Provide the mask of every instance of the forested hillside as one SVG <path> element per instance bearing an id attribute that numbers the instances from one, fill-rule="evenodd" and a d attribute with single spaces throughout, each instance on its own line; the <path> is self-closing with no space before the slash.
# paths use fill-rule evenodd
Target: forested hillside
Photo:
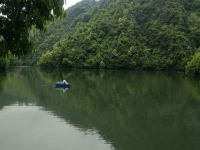
<path id="1" fill-rule="evenodd" d="M 90 68 L 122 68 L 133 69 L 137 68 L 152 69 L 185 70 L 185 67 L 188 73 L 200 73 L 200 50 L 198 50 L 200 46 L 200 0 L 115 0 L 101 0 L 96 2 L 93 0 L 85 0 L 69 10 L 68 17 L 71 19 L 62 19 L 50 24 L 48 33 L 39 33 L 34 36 L 35 41 L 38 51 L 36 54 L 43 54 L 38 63 L 39 65 L 49 67 L 67 67 Z"/>
<path id="2" fill-rule="evenodd" d="M 48 50 L 52 48 L 54 44 L 55 44 L 60 41 L 67 36 L 70 30 L 75 26 L 80 23 L 81 20 L 84 20 L 84 15 L 88 10 L 93 9 L 96 5 L 97 4 L 95 0 L 85 0 L 81 2 L 70 8 L 66 11 L 66 15 L 65 17 L 55 18 L 54 21 L 50 22 L 46 25 L 46 30 L 44 31 L 36 30 L 34 27 L 30 32 L 30 38 L 33 43 L 33 49 L 34 49 L 32 53 L 25 56 L 21 58 L 23 64 L 28 65 L 35 65 L 43 54 Z"/>

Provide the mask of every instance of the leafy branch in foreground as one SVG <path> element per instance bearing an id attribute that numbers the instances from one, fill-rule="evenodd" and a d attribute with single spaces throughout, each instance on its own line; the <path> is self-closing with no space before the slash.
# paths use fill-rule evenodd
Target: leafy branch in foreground
<path id="1" fill-rule="evenodd" d="M 63 8 L 64 0 L 9 0 L 1 0 L 0 3 L 0 25 L 1 23 L 0 30 L 0 56 L 4 56 L 8 54 L 12 54 L 18 56 L 20 56 L 26 54 L 30 49 L 29 31 L 32 26 L 34 25 L 39 29 L 43 29 L 44 25 L 47 20 L 51 20 L 54 16 L 58 16 L 62 14 L 63 10 Z"/>

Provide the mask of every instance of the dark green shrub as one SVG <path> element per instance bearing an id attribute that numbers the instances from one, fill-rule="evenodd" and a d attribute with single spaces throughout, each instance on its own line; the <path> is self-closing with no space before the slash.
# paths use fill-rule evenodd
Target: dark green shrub
<path id="1" fill-rule="evenodd" d="M 188 74 L 199 75 L 200 73 L 200 48 L 192 57 L 190 61 L 187 63 L 186 68 L 186 73 Z"/>

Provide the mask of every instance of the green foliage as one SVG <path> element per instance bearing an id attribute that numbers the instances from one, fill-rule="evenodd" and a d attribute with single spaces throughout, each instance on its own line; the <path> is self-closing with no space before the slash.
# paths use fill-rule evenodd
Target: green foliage
<path id="1" fill-rule="evenodd" d="M 120 0 L 116 1 L 112 0 L 101 0 L 97 2 L 92 0 L 84 0 L 84 1 L 76 5 L 68 11 L 69 16 L 64 19 L 57 20 L 49 25 L 47 33 L 38 32 L 33 41 L 35 43 L 37 51 L 37 57 L 33 57 L 34 63 L 38 62 L 38 65 L 44 66 L 59 67 L 97 68 L 122 68 L 133 69 L 137 68 L 152 69 L 167 69 L 184 70 L 188 61 L 195 51 L 200 45 L 200 13 L 199 0 L 195 0 L 191 1 L 187 0 L 130 0 Z"/>
<path id="2" fill-rule="evenodd" d="M 186 70 L 187 75 L 188 74 L 199 75 L 200 73 L 200 48 L 194 55 L 195 56 L 192 56 L 191 60 L 187 63 Z"/>
<path id="3" fill-rule="evenodd" d="M 9 58 L 7 57 L 0 57 L 0 69 L 1 67 L 0 71 L 3 69 L 5 69 L 9 63 Z"/>
<path id="4" fill-rule="evenodd" d="M 21 58 L 23 64 L 30 65 L 35 65 L 41 56 L 43 54 L 48 50 L 52 48 L 56 43 L 60 41 L 68 35 L 71 28 L 75 26 L 82 21 L 84 22 L 89 19 L 89 15 L 83 15 L 89 10 L 96 6 L 96 1 L 94 0 L 85 0 L 72 7 L 65 12 L 66 16 L 64 19 L 63 17 L 55 19 L 51 22 L 49 22 L 46 26 L 46 31 L 40 31 L 35 28 L 35 27 L 31 29 L 30 34 L 30 39 L 33 44 L 33 52 Z"/>
<path id="5" fill-rule="evenodd" d="M 12 1 L 8 0 L 1 0 L 0 3 L 0 25 L 1 23 L 0 30 L 0 56 L 4 56 L 10 53 L 17 56 L 20 56 L 25 54 L 30 50 L 31 46 L 30 47 L 29 32 L 30 28 L 34 25 L 39 29 L 43 29 L 44 25 L 47 20 L 53 19 L 53 16 L 58 16 L 62 14 L 64 0 L 16 0 Z"/>

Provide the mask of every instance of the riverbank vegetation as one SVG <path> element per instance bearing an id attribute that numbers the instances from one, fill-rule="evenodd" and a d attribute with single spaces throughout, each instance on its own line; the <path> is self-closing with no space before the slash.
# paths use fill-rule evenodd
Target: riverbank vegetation
<path id="1" fill-rule="evenodd" d="M 135 0 L 102 0 L 98 1 L 92 0 L 84 0 L 66 11 L 67 15 L 65 18 L 57 19 L 47 25 L 47 32 L 43 32 L 36 30 L 32 30 L 31 39 L 34 44 L 34 53 L 24 57 L 22 63 L 26 64 L 57 68 L 62 67 L 91 68 L 117 68 L 134 69 L 139 68 L 155 70 L 186 70 L 190 73 L 200 73 L 200 68 L 197 49 L 200 47 L 200 0 Z"/>

